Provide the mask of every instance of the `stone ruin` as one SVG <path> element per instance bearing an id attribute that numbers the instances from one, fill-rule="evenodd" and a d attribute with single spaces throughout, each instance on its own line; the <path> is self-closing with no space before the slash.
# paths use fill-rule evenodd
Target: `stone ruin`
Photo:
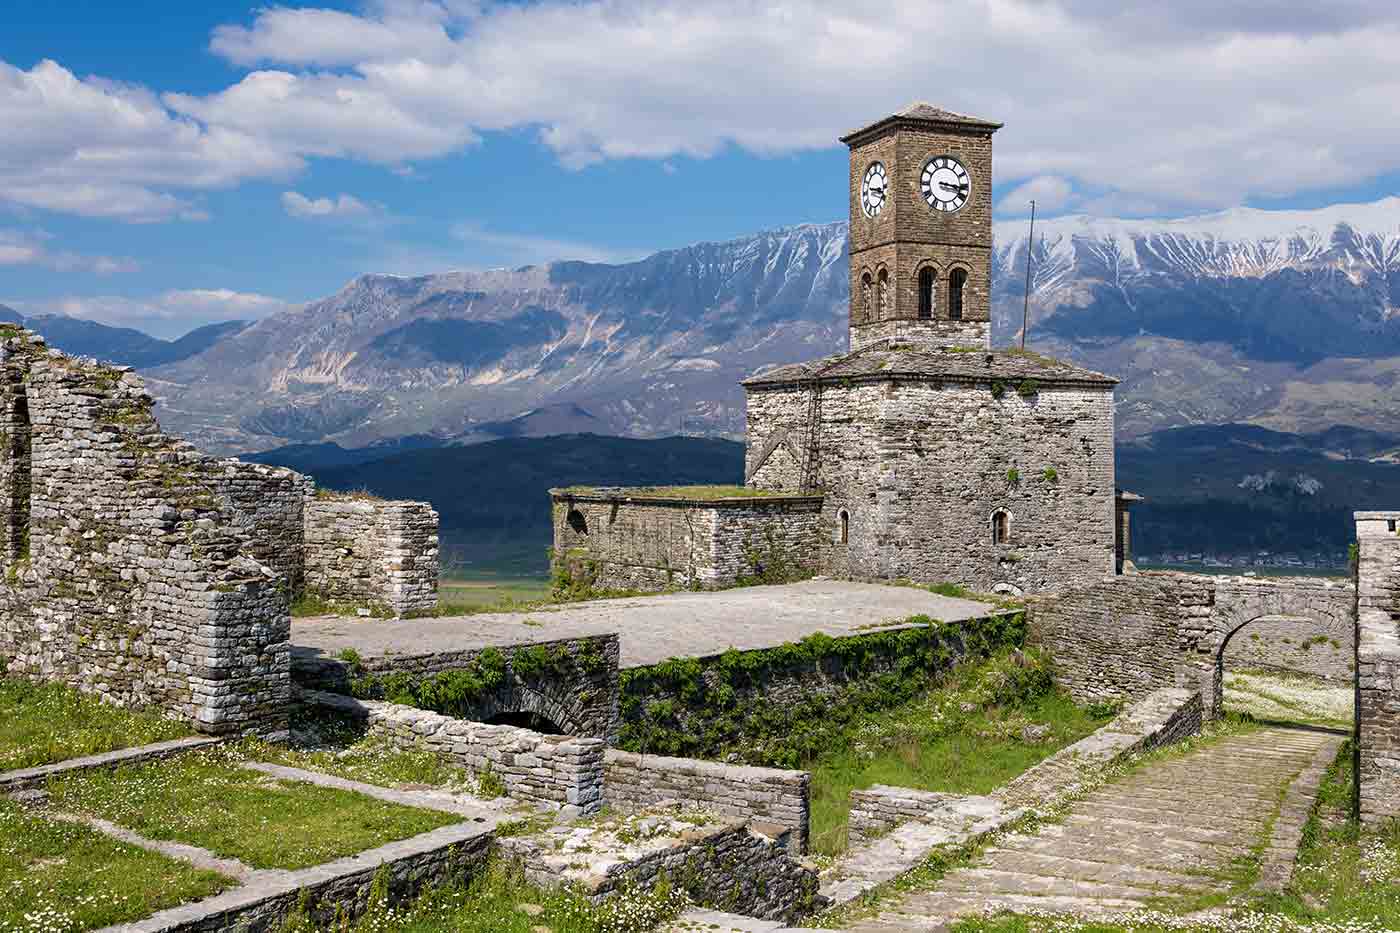
<path id="1" fill-rule="evenodd" d="M 207 733 L 285 734 L 290 696 L 290 603 L 304 593 L 380 607 L 397 616 L 430 610 L 437 602 L 438 555 L 437 516 L 427 503 L 377 500 L 319 492 L 310 478 L 287 469 L 214 458 L 161 431 L 153 413 L 154 401 L 135 372 L 50 350 L 35 332 L 0 324 L 0 571 L 0 663 L 12 674 L 62 682 L 121 704 L 157 707 Z"/>

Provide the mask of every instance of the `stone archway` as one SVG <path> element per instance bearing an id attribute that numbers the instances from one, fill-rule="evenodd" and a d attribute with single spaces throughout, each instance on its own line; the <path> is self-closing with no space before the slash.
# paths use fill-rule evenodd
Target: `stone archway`
<path id="1" fill-rule="evenodd" d="M 1243 621 L 1226 633 L 1214 650 L 1210 666 L 1207 670 L 1208 682 L 1202 685 L 1202 698 L 1207 718 L 1216 718 L 1223 708 L 1224 690 L 1224 677 L 1232 644 L 1238 645 L 1240 637 L 1248 637 L 1250 628 L 1268 625 L 1273 635 L 1283 632 L 1292 633 L 1294 644 L 1307 644 L 1312 638 L 1323 637 L 1334 640 L 1339 633 L 1323 619 L 1293 615 L 1263 615 Z M 1349 651 L 1347 657 L 1349 661 L 1352 655 Z"/>
<path id="2" fill-rule="evenodd" d="M 537 724 L 524 727 L 551 734 L 585 736 L 594 733 L 588 723 L 581 720 L 566 690 L 559 695 L 514 683 L 480 697 L 474 705 L 472 719 L 487 723 L 522 725 L 527 720 Z M 547 724 L 548 730 L 538 727 Z"/>
<path id="3" fill-rule="evenodd" d="M 1201 691 L 1205 715 L 1213 719 L 1221 713 L 1226 652 L 1233 638 L 1254 623 L 1269 619 L 1296 629 L 1300 637 L 1311 637 L 1321 634 L 1342 640 L 1354 647 L 1356 636 L 1356 618 L 1353 609 L 1354 589 L 1342 582 L 1325 580 L 1305 581 L 1294 579 L 1283 582 L 1266 579 L 1236 578 L 1217 582 L 1214 591 L 1214 602 L 1197 650 L 1210 658 L 1202 673 Z"/>

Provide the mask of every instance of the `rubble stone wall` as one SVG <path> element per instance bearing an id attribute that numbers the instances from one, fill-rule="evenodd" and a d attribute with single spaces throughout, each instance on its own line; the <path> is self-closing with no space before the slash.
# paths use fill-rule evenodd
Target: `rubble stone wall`
<path id="1" fill-rule="evenodd" d="M 487 652 L 497 653 L 503 672 L 501 685 L 474 697 L 460 713 L 463 718 L 484 721 L 505 714 L 530 712 L 551 721 L 563 734 L 607 738 L 617 732 L 619 696 L 619 638 L 617 633 L 553 641 L 417 655 L 391 655 L 356 659 L 326 658 L 309 649 L 295 649 L 292 662 L 294 679 L 303 688 L 381 698 L 386 684 L 395 679 L 414 689 L 430 678 L 454 672 L 476 670 L 492 661 Z"/>
<path id="2" fill-rule="evenodd" d="M 328 601 L 382 607 L 398 617 L 435 608 L 439 570 L 438 516 L 428 503 L 406 500 L 386 500 L 322 491 L 305 501 L 305 586 Z"/>
<path id="3" fill-rule="evenodd" d="M 839 576 L 955 582 L 985 591 L 1042 592 L 1090 584 L 1115 574 L 1113 409 L 1110 386 L 1041 385 L 1025 398 L 1011 386 L 911 378 L 880 383 L 831 384 L 821 387 L 816 486 L 823 490 L 823 533 L 819 537 L 823 572 Z M 807 451 L 813 389 L 809 384 L 748 387 L 748 483 L 764 489 L 790 489 L 800 482 L 799 469 L 776 453 L 790 445 L 800 453 Z M 1007 535 L 994 541 L 994 514 L 1007 513 Z M 844 512 L 848 529 L 844 544 L 839 533 Z"/>
<path id="4" fill-rule="evenodd" d="M 608 806 L 627 812 L 673 802 L 725 816 L 757 819 L 789 829 L 794 852 L 807 852 L 810 822 L 810 772 L 743 766 L 710 761 L 639 754 L 609 748 L 605 757 L 605 798 Z"/>
<path id="5" fill-rule="evenodd" d="M 502 779 L 509 797 L 578 815 L 596 812 L 603 806 L 604 748 L 603 739 L 549 735 L 509 725 L 491 725 L 459 719 L 412 707 L 383 702 L 359 700 L 339 694 L 301 690 L 300 698 L 305 704 L 364 721 L 371 733 L 400 748 L 427 748 L 458 762 L 479 776 L 490 770 Z"/>
<path id="6" fill-rule="evenodd" d="M 1388 512 L 1359 512 L 1355 515 L 1358 546 L 1357 589 L 1357 721 L 1354 764 L 1357 777 L 1356 798 L 1362 823 L 1375 824 L 1400 815 L 1400 533 L 1400 511 Z"/>
<path id="7" fill-rule="evenodd" d="M 598 588 L 651 590 L 732 585 L 743 578 L 776 571 L 785 576 L 813 572 L 823 529 L 821 496 L 783 496 L 713 500 L 682 498 L 637 497 L 624 490 L 583 493 L 552 490 L 555 563 L 574 577 L 582 576 Z"/>
<path id="8" fill-rule="evenodd" d="M 255 732 L 275 736 L 285 733 L 290 685 L 288 581 L 258 556 L 270 557 L 274 522 L 246 510 L 248 501 L 295 498 L 291 471 L 247 467 L 213 459 L 162 433 L 153 415 L 153 400 L 134 372 L 50 351 L 37 335 L 9 325 L 0 329 L 0 506 L 5 510 L 5 541 L 0 553 L 0 655 L 11 674 L 65 683 L 122 705 L 155 707 L 208 733 Z"/>
<path id="9" fill-rule="evenodd" d="M 1161 687 L 1190 687 L 1201 691 L 1207 718 L 1219 713 L 1222 674 L 1234 644 L 1252 645 L 1251 632 L 1294 631 L 1293 644 L 1322 638 L 1348 645 L 1354 638 L 1352 589 L 1345 581 L 1310 578 L 1256 578 L 1149 572 L 1104 580 L 1098 584 L 1032 600 L 1029 616 L 1031 640 L 1048 649 L 1055 661 L 1057 679 L 1080 701 L 1139 697 Z M 1285 663 L 1292 651 L 1262 651 L 1278 665 Z M 1260 623 L 1274 617 L 1289 617 L 1287 621 Z"/>

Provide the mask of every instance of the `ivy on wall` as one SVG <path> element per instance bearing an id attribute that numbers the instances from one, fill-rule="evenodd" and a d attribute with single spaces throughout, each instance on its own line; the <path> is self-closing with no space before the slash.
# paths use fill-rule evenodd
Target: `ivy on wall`
<path id="1" fill-rule="evenodd" d="M 839 638 L 817 633 L 798 642 L 752 651 L 731 650 L 712 659 L 682 658 L 621 672 L 621 724 L 618 746 L 636 752 L 714 759 L 735 756 L 749 764 L 792 768 L 822 749 L 830 735 L 858 716 L 904 703 L 929 687 L 931 681 L 962 658 L 985 658 L 1000 648 L 1022 646 L 1026 630 L 1024 613 L 1016 612 L 947 624 L 921 615 L 906 620 L 912 627 Z"/>

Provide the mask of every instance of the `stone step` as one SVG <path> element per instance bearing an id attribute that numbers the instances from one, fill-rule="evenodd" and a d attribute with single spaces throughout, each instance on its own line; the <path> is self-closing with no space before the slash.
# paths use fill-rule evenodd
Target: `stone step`
<path id="1" fill-rule="evenodd" d="M 1071 914 L 1079 916 L 1106 916 L 1147 907 L 1143 901 L 1128 899 L 1019 894 L 1000 894 L 991 896 L 935 895 L 912 895 L 897 911 L 889 911 L 872 920 L 860 921 L 845 928 L 848 933 L 931 933 L 946 929 L 946 920 L 1002 910 L 1045 914 Z"/>
<path id="2" fill-rule="evenodd" d="M 1135 858 L 1115 858 L 1110 861 L 1091 859 L 1061 852 L 1031 852 L 1012 850 L 991 849 L 987 851 L 981 864 L 993 869 L 1054 876 L 1070 879 L 1129 884 L 1136 886 L 1170 889 L 1188 889 L 1196 891 L 1221 888 L 1220 883 L 1202 876 L 1166 870 Z M 1110 855 L 1122 855 L 1121 850 Z"/>
<path id="3" fill-rule="evenodd" d="M 1170 893 L 1150 887 L 1116 882 L 1086 880 L 1006 870 L 981 866 L 953 871 L 942 879 L 938 890 L 948 893 L 1056 895 L 1060 896 L 1144 900 Z"/>

